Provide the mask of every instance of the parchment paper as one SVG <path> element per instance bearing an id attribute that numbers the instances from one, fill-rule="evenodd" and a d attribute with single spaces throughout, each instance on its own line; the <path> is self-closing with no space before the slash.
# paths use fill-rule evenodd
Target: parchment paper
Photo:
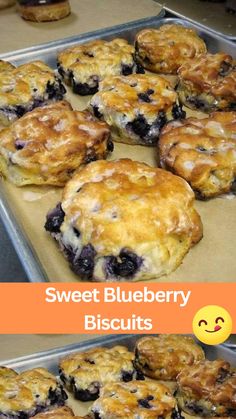
<path id="1" fill-rule="evenodd" d="M 235 220 L 236 198 L 231 196 L 216 198 L 206 202 L 196 201 L 196 208 L 201 215 L 204 231 L 204 237 L 197 245 L 190 250 L 180 267 L 170 275 L 159 278 L 157 282 L 234 282 L 236 278 L 236 225 Z M 44 229 L 45 217 L 49 209 L 53 208 L 60 200 L 62 188 L 29 186 L 18 188 L 6 181 L 2 181 L 10 205 L 36 252 L 50 280 L 54 282 L 74 282 L 80 279 L 71 271 L 66 260 L 58 248 L 56 243 Z M 157 166 L 157 153 L 155 147 L 133 146 L 119 143 L 115 143 L 115 149 L 110 159 L 115 159 L 125 157 L 145 162 L 153 166 Z M 83 109 L 91 97 L 80 97 L 69 92 L 67 98 L 75 109 Z M 188 116 L 193 115 L 204 116 L 204 114 L 195 112 L 185 108 Z"/>

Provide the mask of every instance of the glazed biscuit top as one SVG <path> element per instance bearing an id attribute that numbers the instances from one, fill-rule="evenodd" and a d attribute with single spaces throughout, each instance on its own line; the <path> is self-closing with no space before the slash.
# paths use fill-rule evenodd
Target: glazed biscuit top
<path id="1" fill-rule="evenodd" d="M 161 158 L 161 165 L 169 167 L 174 167 L 175 171 L 189 181 L 200 178 L 203 172 L 209 172 L 209 170 L 215 169 L 219 166 L 224 167 L 232 167 L 232 170 L 236 170 L 236 112 L 215 112 L 208 117 L 203 119 L 191 118 L 184 120 L 171 122 L 163 128 L 158 145 L 160 150 Z"/>
<path id="2" fill-rule="evenodd" d="M 193 58 L 201 54 L 206 52 L 206 47 L 204 42 L 193 29 L 186 28 L 180 25 L 172 25 L 167 24 L 162 26 L 158 29 L 144 29 L 137 34 L 136 39 L 138 50 L 144 49 L 150 63 L 150 66 L 161 63 L 161 71 L 169 73 L 176 73 L 177 69 L 189 58 Z"/>
<path id="3" fill-rule="evenodd" d="M 214 403 L 225 405 L 229 407 L 236 408 L 236 370 L 231 368 L 229 363 L 223 360 L 218 359 L 214 361 L 205 360 L 190 367 L 187 367 L 181 371 L 177 378 L 178 383 L 181 393 L 184 393 L 187 397 L 199 399 L 207 399 Z"/>
<path id="4" fill-rule="evenodd" d="M 87 79 L 92 75 L 102 78 L 107 75 L 111 75 L 115 73 L 120 74 L 121 64 L 128 65 L 133 65 L 133 59 L 134 47 L 128 44 L 127 40 L 118 38 L 109 42 L 101 40 L 96 40 L 85 44 L 74 46 L 63 51 L 58 54 L 58 61 L 65 71 L 71 71 L 76 79 L 78 79 L 80 83 L 84 83 L 88 81 Z"/>
<path id="5" fill-rule="evenodd" d="M 54 409 L 41 413 L 38 414 L 33 417 L 36 419 L 79 419 L 80 417 L 74 415 L 73 411 L 68 407 L 66 406 L 62 406 L 64 407 L 61 407 Z"/>
<path id="6" fill-rule="evenodd" d="M 102 143 L 109 135 L 109 130 L 106 123 L 98 121 L 90 114 L 86 111 L 73 111 L 69 103 L 65 101 L 61 101 L 42 107 L 37 108 L 26 114 L 21 118 L 13 123 L 10 127 L 6 128 L 0 132 L 0 153 L 13 163 L 25 168 L 33 173 L 40 173 L 43 177 L 53 176 L 58 172 L 62 173 L 66 172 L 67 168 L 74 170 L 78 167 L 86 152 L 86 150 Z"/>
<path id="7" fill-rule="evenodd" d="M 126 383 L 114 383 L 108 384 L 103 388 L 101 390 L 100 398 L 93 403 L 92 410 L 93 412 L 97 412 L 103 418 L 124 418 L 124 411 L 126 419 L 131 419 L 135 418 L 146 419 L 162 417 L 164 418 L 167 416 L 171 417 L 171 415 L 177 403 L 167 387 L 155 381 L 150 380 L 148 381 L 133 381 Z"/>
<path id="8" fill-rule="evenodd" d="M 193 87 L 193 93 L 204 92 L 213 94 L 215 96 L 228 96 L 234 98 L 236 103 L 236 63 L 231 56 L 224 53 L 211 54 L 207 53 L 188 61 L 188 62 L 179 68 L 178 73 L 180 80 L 184 82 L 189 88 Z"/>
<path id="9" fill-rule="evenodd" d="M 144 366 L 144 370 L 146 363 L 152 371 L 159 373 L 165 377 L 166 374 L 171 380 L 171 378 L 175 379 L 176 375 L 187 365 L 191 365 L 205 358 L 204 352 L 200 346 L 196 344 L 194 340 L 189 336 L 169 335 L 161 335 L 157 337 L 152 337 L 148 336 L 142 338 L 137 342 L 136 346 L 139 364 Z"/>
<path id="10" fill-rule="evenodd" d="M 34 98 L 38 97 L 42 98 L 45 92 L 48 83 L 53 84 L 55 81 L 55 76 L 53 70 L 41 61 L 34 61 L 20 66 L 16 68 L 8 63 L 5 64 L 1 63 L 0 68 L 0 107 L 11 106 L 27 103 Z"/>
<path id="11" fill-rule="evenodd" d="M 196 242 L 201 239 L 202 229 L 200 219 L 193 207 L 194 195 L 186 181 L 168 172 L 161 169 L 152 168 L 145 164 L 127 159 L 122 159 L 117 161 L 110 162 L 102 161 L 93 162 L 80 171 L 67 183 L 63 194 L 62 207 L 65 213 L 65 220 L 61 227 L 64 242 L 66 242 L 66 236 L 74 226 L 82 233 L 83 244 L 92 243 L 95 249 L 99 250 L 100 255 L 119 254 L 121 248 L 126 247 L 135 249 L 143 243 L 153 245 L 158 241 L 166 238 L 166 234 L 181 237 L 188 237 L 192 243 Z"/>
<path id="12" fill-rule="evenodd" d="M 115 76 L 107 77 L 99 84 L 99 92 L 94 95 L 91 102 L 95 106 L 101 105 L 104 110 L 104 113 L 109 112 L 123 113 L 125 118 L 133 119 L 139 115 L 143 115 L 151 119 L 156 119 L 158 112 L 166 112 L 171 111 L 173 105 L 177 100 L 177 95 L 171 86 L 170 82 L 160 76 L 154 75 L 134 74 L 127 76 Z"/>
<path id="13" fill-rule="evenodd" d="M 122 372 L 134 372 L 133 364 L 134 354 L 128 351 L 127 347 L 117 345 L 110 349 L 106 348 L 100 347 L 84 352 L 72 354 L 61 360 L 59 365 L 60 369 L 67 380 L 69 377 L 73 377 L 76 383 L 79 388 L 86 389 L 90 386 L 92 382 L 98 382 L 103 385 L 108 382 L 113 381 L 118 381 L 122 380 Z"/>
<path id="14" fill-rule="evenodd" d="M 0 370 L 0 412 L 4 414 L 5 413 L 17 411 L 26 411 L 40 404 L 44 405 L 49 397 L 49 392 L 55 390 L 58 386 L 56 378 L 44 368 L 37 368 L 23 372 L 19 374 L 9 368 L 1 367 Z"/>

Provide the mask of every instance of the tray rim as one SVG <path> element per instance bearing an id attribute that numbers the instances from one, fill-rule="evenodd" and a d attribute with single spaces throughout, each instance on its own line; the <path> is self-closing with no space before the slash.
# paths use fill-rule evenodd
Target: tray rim
<path id="1" fill-rule="evenodd" d="M 192 21 L 185 17 L 181 18 L 172 12 L 173 16 L 165 16 L 165 8 L 158 15 L 132 21 L 127 23 L 88 32 L 76 36 L 59 39 L 59 40 L 41 44 L 27 48 L 6 53 L 0 55 L 0 59 L 4 59 L 12 61 L 22 59 L 27 53 L 27 58 L 40 52 L 47 52 L 54 51 L 58 48 L 66 44 L 68 46 L 80 41 L 85 42 L 91 39 L 100 38 L 104 36 L 111 36 L 119 31 L 126 31 L 140 28 L 144 25 L 151 25 L 163 21 L 167 22 L 175 21 L 192 26 L 204 32 L 218 41 L 222 41 L 233 49 L 236 49 L 235 43 L 213 32 L 207 28 L 198 24 L 197 22 Z M 29 239 L 23 229 L 20 228 L 20 223 L 10 207 L 5 194 L 3 186 L 0 181 L 0 216 L 5 228 L 26 273 L 28 280 L 33 283 L 42 282 L 51 282 Z M 56 278 L 52 280 L 57 281 Z"/>
<path id="2" fill-rule="evenodd" d="M 122 340 L 122 345 L 126 344 L 123 341 L 125 340 L 129 341 L 133 339 L 138 339 L 145 336 L 158 336 L 158 333 L 144 334 L 116 334 L 102 335 L 95 338 L 90 338 L 76 343 L 68 344 L 45 350 L 13 358 L 0 361 L 0 365 L 2 365 L 13 368 L 21 368 L 25 363 L 40 360 L 41 362 L 45 361 L 50 357 L 55 355 L 60 356 L 65 356 L 70 353 L 82 350 L 87 350 L 94 347 L 101 346 L 105 346 L 109 344 L 119 344 Z M 223 344 L 217 345 L 210 345 L 214 349 L 218 348 L 223 350 L 228 355 L 236 358 L 236 351 L 231 349 Z M 192 334 L 179 334 L 182 335 L 190 336 L 204 349 L 209 349 L 209 345 L 203 344 Z"/>

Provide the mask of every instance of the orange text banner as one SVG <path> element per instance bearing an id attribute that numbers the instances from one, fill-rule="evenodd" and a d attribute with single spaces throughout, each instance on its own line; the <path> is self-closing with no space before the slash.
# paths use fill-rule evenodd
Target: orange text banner
<path id="1" fill-rule="evenodd" d="M 15 333 L 19 334 L 32 333 L 108 333 L 192 333 L 192 320 L 197 311 L 205 305 L 218 305 L 226 309 L 231 315 L 233 322 L 233 328 L 232 333 L 236 333 L 236 305 L 235 301 L 236 289 L 236 283 L 187 284 L 139 283 L 131 284 L 127 283 L 111 284 L 84 283 L 64 284 L 53 283 L 41 284 L 33 284 L 21 283 L 17 284 L 1 283 L 0 288 L 0 333 Z"/>

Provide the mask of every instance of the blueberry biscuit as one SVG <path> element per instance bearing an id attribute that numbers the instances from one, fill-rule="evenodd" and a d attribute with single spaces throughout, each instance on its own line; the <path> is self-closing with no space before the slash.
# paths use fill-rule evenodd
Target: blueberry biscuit
<path id="1" fill-rule="evenodd" d="M 212 361 L 206 360 L 192 366 L 185 367 L 177 377 L 178 387 L 176 396 L 180 408 L 191 415 L 195 415 L 204 417 L 219 416 L 236 416 L 236 371 L 230 367 L 229 363 L 223 360 L 217 359 L 219 360 Z"/>
<path id="2" fill-rule="evenodd" d="M 46 184 L 59 186 L 63 186 L 71 177 L 73 172 L 81 165 L 97 159 L 106 158 L 109 151 L 113 149 L 113 145 L 110 139 L 110 134 L 109 127 L 103 122 L 98 121 L 88 112 L 73 111 L 68 102 L 57 102 L 46 106 L 35 109 L 13 123 L 10 127 L 3 129 L 0 133 L 0 173 L 18 186 L 22 186 L 28 184 L 34 184 L 41 185 Z"/>
<path id="3" fill-rule="evenodd" d="M 0 367 L 0 418 L 3 419 L 23 419 L 21 418 L 27 419 L 37 414 L 37 413 L 45 411 L 53 407 L 63 406 L 67 397 L 66 393 L 53 375 L 43 368 L 37 368 L 17 374 L 14 370 L 4 367 Z"/>
<path id="4" fill-rule="evenodd" d="M 58 242 L 73 271 L 84 280 L 102 281 L 139 280 L 155 279 L 176 269 L 191 246 L 198 242 L 202 236 L 202 226 L 200 218 L 194 207 L 194 195 L 188 184 L 182 179 L 164 170 L 150 167 L 144 163 L 132 161 L 128 159 L 123 159 L 112 162 L 100 161 L 91 163 L 76 174 L 66 185 L 61 203 L 47 215 L 45 227 Z"/>
<path id="5" fill-rule="evenodd" d="M 143 337 L 137 341 L 135 351 L 135 366 L 147 376 L 159 380 L 175 380 L 179 372 L 186 366 L 190 366 L 201 360 L 205 357 L 203 350 L 191 337 L 178 335 L 160 335 L 157 337 L 151 336 Z"/>
<path id="6" fill-rule="evenodd" d="M 73 412 L 69 407 L 65 406 L 64 406 L 62 407 L 61 407 L 54 409 L 41 413 L 37 414 L 35 417 L 35 419 L 91 419 L 91 416 L 85 415 L 87 416 L 75 416 Z"/>
<path id="7" fill-rule="evenodd" d="M 132 73 L 134 69 L 134 48 L 124 39 L 117 38 L 109 42 L 102 40 L 95 40 L 88 43 L 71 47 L 63 51 L 58 54 L 58 70 L 64 80 L 72 85 L 73 92 L 82 95 L 88 95 L 97 92 L 99 82 L 105 77 L 111 75 L 127 75 Z"/>
<path id="8" fill-rule="evenodd" d="M 207 52 L 205 42 L 196 34 L 195 30 L 178 25 L 172 25 L 166 24 L 157 29 L 148 28 L 141 31 L 136 35 L 135 46 L 136 51 L 135 56 L 136 61 L 141 64 L 144 68 L 157 73 L 170 74 L 176 74 L 179 67 L 189 59 L 197 57 L 201 54 Z"/>
<path id="9" fill-rule="evenodd" d="M 209 112 L 217 110 L 223 110 L 227 111 L 236 109 L 236 67 L 235 62 L 231 56 L 224 53 L 218 53 L 216 54 L 204 54 L 187 62 L 187 63 L 180 67 L 178 71 L 179 78 L 179 82 L 177 91 L 181 102 L 191 109 L 198 109 L 205 112 Z"/>
<path id="10" fill-rule="evenodd" d="M 169 123 L 162 131 L 158 145 L 160 158 L 161 167 L 169 170 L 187 180 L 195 192 L 196 196 L 201 199 L 208 199 L 221 194 L 230 192 L 236 192 L 235 184 L 236 174 L 236 112 L 215 112 L 205 119 L 189 118 L 183 121 L 177 121 Z"/>
<path id="11" fill-rule="evenodd" d="M 176 419 L 181 417 L 176 407 L 176 401 L 167 387 L 154 381 L 150 380 L 151 381 L 134 381 L 127 383 L 114 383 L 108 384 L 102 389 L 100 398 L 94 402 L 91 411 L 95 419 L 116 419 L 120 418 L 131 419 L 152 419 L 161 418 Z"/>
<path id="12" fill-rule="evenodd" d="M 37 61 L 24 64 L 16 68 L 8 62 L 0 61 L 0 122 L 4 125 L 8 125 L 13 121 L 34 108 L 42 105 L 51 101 L 62 100 L 65 93 L 65 89 L 60 80 L 55 75 L 51 68 L 41 61 Z"/>
<path id="13" fill-rule="evenodd" d="M 171 88 L 170 82 L 163 78 L 155 75 L 138 74 L 127 76 L 118 76 L 108 77 L 101 82 L 99 86 L 99 92 L 94 95 L 90 103 L 90 107 L 95 116 L 104 120 L 111 126 L 112 134 L 115 140 L 130 144 L 138 144 L 150 146 L 155 145 L 158 139 L 160 131 L 167 121 L 171 119 L 180 119 L 186 116 L 178 104 L 177 95 L 175 91 Z"/>
<path id="14" fill-rule="evenodd" d="M 100 347 L 79 353 L 74 353 L 65 358 L 60 361 L 59 368 L 61 380 L 63 381 L 68 389 L 72 390 L 76 398 L 82 401 L 95 400 L 99 395 L 101 389 L 105 384 L 117 381 L 117 382 L 122 381 L 126 382 L 136 378 L 136 372 L 133 365 L 134 354 L 128 351 L 127 347 L 121 346 L 116 346 L 111 349 Z"/>

